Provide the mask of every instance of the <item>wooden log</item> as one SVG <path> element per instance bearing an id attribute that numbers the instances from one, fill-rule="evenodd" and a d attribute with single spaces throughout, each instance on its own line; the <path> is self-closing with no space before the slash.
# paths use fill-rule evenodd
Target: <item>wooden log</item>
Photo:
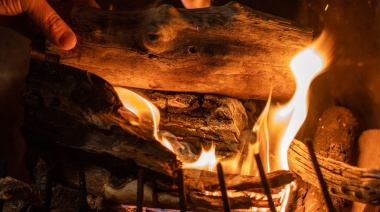
<path id="1" fill-rule="evenodd" d="M 95 75 L 80 71 L 74 68 L 66 67 L 51 63 L 43 63 L 33 60 L 30 64 L 30 69 L 23 95 L 23 104 L 25 108 L 25 118 L 23 130 L 27 143 L 34 142 L 41 142 L 57 144 L 100 154 L 107 154 L 127 161 L 132 159 L 137 165 L 172 177 L 181 165 L 174 154 L 155 141 L 152 135 L 152 126 L 146 128 L 134 125 L 119 114 L 118 109 L 122 106 L 112 86 L 102 79 Z"/>
<path id="2" fill-rule="evenodd" d="M 358 130 L 358 124 L 354 116 L 348 109 L 342 107 L 334 106 L 324 110 L 319 121 L 315 135 L 313 140 L 314 152 L 326 158 L 330 158 L 342 162 L 348 163 L 351 158 L 353 144 Z M 324 211 L 328 211 L 328 206 L 327 206 L 322 192 L 318 187 L 310 186 L 304 200 L 305 208 L 305 212 L 312 212 L 317 210 Z M 335 197 L 331 197 L 335 211 L 349 211 L 351 207 L 351 202 L 341 198 Z"/>
<path id="3" fill-rule="evenodd" d="M 331 195 L 354 201 L 370 204 L 379 205 L 380 203 L 380 170 L 376 169 L 367 169 L 355 167 L 339 161 L 323 157 L 317 154 L 317 159 L 321 168 L 322 173 Z M 301 179 L 317 187 L 320 188 L 317 177 L 308 152 L 306 145 L 299 141 L 294 139 L 290 146 L 288 153 L 288 158 L 290 170 L 301 176 Z"/>
<path id="4" fill-rule="evenodd" d="M 44 192 L 37 187 L 33 185 L 28 184 L 21 181 L 13 178 L 11 177 L 7 177 L 3 178 L 0 178 L 0 199 L 11 200 L 9 199 L 14 199 L 21 200 L 27 203 L 32 203 L 37 206 L 42 206 L 43 204 L 43 196 Z"/>
<path id="5" fill-rule="evenodd" d="M 96 74 L 105 79 L 114 85 L 139 88 L 169 91 L 220 94 L 228 96 L 243 98 L 267 99 L 272 86 L 272 98 L 276 100 L 290 99 L 295 89 L 295 83 L 289 65 L 290 59 L 311 42 L 312 34 L 310 30 L 299 26 L 291 21 L 253 10 L 235 3 L 230 3 L 224 6 L 190 10 L 176 8 L 166 5 L 139 12 L 123 11 L 109 11 L 79 7 L 63 9 L 61 4 L 55 8 L 74 30 L 78 38 L 78 45 L 72 51 L 63 51 L 52 45 L 47 46 L 47 57 L 52 58 L 57 54 L 60 63 L 79 68 Z"/>
<path id="6" fill-rule="evenodd" d="M 159 127 L 160 131 L 167 131 L 172 133 L 181 141 L 193 144 L 198 147 L 201 145 L 205 147 L 210 146 L 215 143 L 219 154 L 227 155 L 236 153 L 241 149 L 240 140 L 241 132 L 248 128 L 248 116 L 242 102 L 234 98 L 216 95 L 183 93 L 161 92 L 138 89 L 132 89 L 146 97 L 159 109 L 161 117 Z"/>
<path id="7" fill-rule="evenodd" d="M 24 96 L 24 105 L 27 109 L 27 119 L 39 119 L 45 122 L 54 123 L 56 128 L 62 127 L 68 131 L 71 125 L 75 129 L 83 125 L 90 125 L 102 130 L 111 131 L 113 126 L 119 126 L 130 133 L 148 141 L 154 142 L 152 123 L 130 124 L 138 122 L 136 116 L 123 110 L 123 116 L 120 115 L 121 103 L 117 95 L 110 84 L 94 75 L 67 66 L 36 60 L 32 60 L 30 64 L 30 71 Z M 236 153 L 240 148 L 239 138 L 242 131 L 248 127 L 247 115 L 241 102 L 234 98 L 210 95 L 183 94 L 163 92 L 136 91 L 151 99 L 161 112 L 161 121 L 159 127 L 160 131 L 168 131 L 175 135 L 179 141 L 191 144 L 196 147 L 211 145 L 212 142 L 216 144 L 217 151 L 226 155 Z M 108 136 L 101 133 L 99 138 Z M 112 132 L 112 136 L 120 136 Z M 75 137 L 84 137 L 77 135 L 71 135 Z M 91 132 L 87 137 L 92 137 Z M 39 127 L 32 124 L 32 127 Z"/>

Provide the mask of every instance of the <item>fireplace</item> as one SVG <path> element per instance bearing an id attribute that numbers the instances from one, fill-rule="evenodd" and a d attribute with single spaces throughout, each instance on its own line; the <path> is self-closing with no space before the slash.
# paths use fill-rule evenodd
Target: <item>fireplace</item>
<path id="1" fill-rule="evenodd" d="M 290 8 L 278 9 L 280 3 L 268 3 L 267 7 L 257 4 L 256 8 L 292 19 L 312 27 L 313 31 L 294 22 L 256 11 L 236 3 L 230 3 L 217 7 L 193 10 L 178 9 L 167 5 L 142 11 L 111 12 L 82 8 L 68 8 L 72 12 L 62 14 L 80 35 L 77 50 L 63 52 L 48 44 L 41 54 L 34 51 L 29 72 L 21 98 L 25 109 L 23 133 L 28 149 L 27 160 L 35 176 L 32 184 L 8 178 L 2 178 L 2 197 L 8 199 L 4 204 L 18 211 L 36 209 L 73 211 L 80 210 L 124 211 L 135 207 L 164 208 L 185 210 L 227 210 L 216 172 L 182 169 L 177 157 L 198 157 L 188 153 L 201 153 L 201 147 L 209 148 L 215 143 L 218 156 L 228 159 L 241 151 L 244 140 L 252 139 L 250 130 L 263 110 L 272 84 L 274 101 L 284 102 L 290 99 L 296 87 L 287 63 L 299 51 L 307 47 L 310 41 L 324 30 L 336 41 L 328 70 L 314 81 L 311 89 L 310 108 L 307 118 L 288 151 L 290 171 L 275 171 L 265 175 L 272 193 L 272 201 L 268 200 L 262 185 L 264 179 L 228 173 L 225 165 L 223 178 L 227 189 L 245 193 L 228 198 L 231 209 L 263 208 L 268 211 L 271 201 L 278 210 L 281 204 L 281 188 L 294 181 L 298 188 L 290 196 L 288 211 L 304 211 L 327 210 L 329 204 L 325 203 L 318 179 L 305 144 L 312 139 L 317 157 L 336 211 L 360 211 L 360 207 L 377 211 L 379 178 L 378 164 L 368 166 L 370 159 L 362 159 L 365 154 L 376 155 L 358 142 L 376 137 L 377 125 L 377 103 L 376 86 L 379 57 L 376 18 L 379 12 L 377 2 L 353 3 L 306 2 L 293 2 L 301 17 L 283 15 Z M 125 109 L 114 85 L 132 87 L 134 91 L 148 98 L 161 112 L 160 132 L 165 134 L 171 142 L 181 146 L 187 153 L 177 156 L 158 143 L 152 134 L 151 123 Z M 243 38 L 228 34 L 229 30 L 235 32 L 243 31 L 253 37 Z M 344 12 L 367 11 L 359 16 L 342 18 Z M 120 30 L 121 23 L 135 24 L 139 21 L 136 28 Z M 364 206 L 352 205 L 352 201 L 363 202 Z M 134 64 L 127 72 L 123 68 L 127 64 Z M 280 68 L 269 66 L 267 62 L 277 64 Z M 128 39 L 119 36 L 127 31 Z M 357 163 L 368 170 L 354 167 Z M 234 67 L 241 67 L 237 71 L 229 70 Z M 257 27 L 243 27 L 249 23 Z M 171 24 L 177 28 L 171 32 Z M 214 192 L 217 196 L 204 194 Z"/>

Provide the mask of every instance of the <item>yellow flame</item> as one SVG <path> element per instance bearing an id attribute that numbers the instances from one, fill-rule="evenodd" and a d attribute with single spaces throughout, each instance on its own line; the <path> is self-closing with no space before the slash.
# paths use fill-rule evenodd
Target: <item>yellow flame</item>
<path id="1" fill-rule="evenodd" d="M 207 151 L 202 148 L 202 150 L 201 154 L 199 158 L 196 162 L 192 163 L 183 163 L 183 168 L 188 169 L 192 168 L 197 169 L 212 171 L 216 165 L 218 161 L 216 158 L 215 150 L 215 146 L 213 143 L 208 151 L 207 149 Z"/>
<path id="2" fill-rule="evenodd" d="M 158 109 L 150 102 L 141 96 L 134 92 L 128 89 L 120 87 L 114 87 L 114 89 L 117 93 L 124 107 L 133 113 L 139 118 L 140 122 L 144 120 L 147 120 L 152 121 L 154 129 L 153 133 L 155 138 L 158 140 L 158 127 L 160 120 L 160 114 Z"/>
<path id="3" fill-rule="evenodd" d="M 283 125 L 285 130 L 280 142 L 280 153 L 279 151 L 280 168 L 288 170 L 289 168 L 287 158 L 287 152 L 290 144 L 306 118 L 308 107 L 308 97 L 309 87 L 313 79 L 323 70 L 324 64 L 322 56 L 315 50 L 315 47 L 308 47 L 293 58 L 290 64 L 291 69 L 293 72 L 297 86 L 295 93 L 290 102 L 281 108 L 278 108 L 275 112 L 273 122 L 277 127 Z"/>
<path id="4" fill-rule="evenodd" d="M 167 138 L 163 137 L 160 139 L 162 145 L 164 146 L 172 152 L 174 152 L 173 146 L 171 144 L 168 140 Z"/>

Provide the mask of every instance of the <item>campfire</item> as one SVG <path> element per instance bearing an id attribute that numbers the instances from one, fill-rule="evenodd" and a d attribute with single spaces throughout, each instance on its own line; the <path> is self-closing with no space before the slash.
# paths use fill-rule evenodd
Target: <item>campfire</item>
<path id="1" fill-rule="evenodd" d="M 25 119 L 22 131 L 28 148 L 27 159 L 34 176 L 33 185 L 4 175 L 0 180 L 0 198 L 4 199 L 5 209 L 19 211 L 32 209 L 50 211 L 152 211 L 176 209 L 182 211 L 346 211 L 375 210 L 380 203 L 380 172 L 378 164 L 368 165 L 368 156 L 377 154 L 364 146 L 378 136 L 376 131 L 366 131 L 358 138 L 363 129 L 355 115 L 343 104 L 313 108 L 311 84 L 320 75 L 333 71 L 339 54 L 335 53 L 339 42 L 328 28 L 317 34 L 295 22 L 257 11 L 233 2 L 225 5 L 192 10 L 181 9 L 166 5 L 139 11 L 110 11 L 57 4 L 56 8 L 78 35 L 78 45 L 74 50 L 65 52 L 47 43 L 42 52 L 33 50 L 29 73 L 21 99 L 25 110 Z M 358 144 L 360 152 L 352 148 Z"/>

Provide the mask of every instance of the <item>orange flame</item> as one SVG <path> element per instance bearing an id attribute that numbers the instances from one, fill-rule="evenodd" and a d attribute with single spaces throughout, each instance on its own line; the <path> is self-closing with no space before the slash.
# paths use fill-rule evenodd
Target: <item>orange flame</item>
<path id="1" fill-rule="evenodd" d="M 153 132 L 154 136 L 158 141 L 158 127 L 160 120 L 160 114 L 158 109 L 150 102 L 141 96 L 134 92 L 125 88 L 119 87 L 114 87 L 114 89 L 117 93 L 125 108 L 133 113 L 139 118 L 140 122 L 144 120 L 148 120 L 153 122 L 154 131 Z"/>
<path id="2" fill-rule="evenodd" d="M 322 73 L 328 61 L 316 50 L 321 48 L 323 44 L 330 49 L 331 43 L 325 42 L 331 40 L 324 33 L 313 45 L 305 49 L 296 55 L 290 62 L 290 67 L 292 71 L 297 85 L 296 90 L 291 100 L 285 105 L 267 105 L 255 126 L 254 130 L 258 136 L 259 145 L 264 146 L 268 162 L 268 172 L 283 169 L 289 170 L 287 158 L 287 152 L 290 145 L 304 121 L 305 121 L 308 109 L 308 100 L 309 88 L 311 83 L 315 77 Z M 290 184 L 285 187 L 285 189 L 282 201 L 281 211 L 285 211 L 286 206 L 292 186 Z M 325 53 L 332 53 L 328 51 Z M 263 144 L 260 142 L 266 142 Z"/>
<path id="3" fill-rule="evenodd" d="M 144 121 L 148 121 L 152 122 L 153 126 L 153 132 L 154 138 L 158 141 L 165 147 L 177 155 L 179 159 L 183 159 L 183 163 L 186 168 L 194 168 L 199 169 L 212 170 L 216 165 L 217 160 L 215 154 L 215 145 L 212 145 L 210 150 L 206 151 L 203 150 L 198 160 L 192 163 L 189 162 L 185 163 L 188 160 L 194 159 L 197 157 L 188 149 L 190 148 L 182 143 L 178 142 L 174 135 L 168 132 L 159 132 L 158 128 L 160 119 L 160 113 L 158 109 L 150 102 L 146 99 L 134 92 L 125 88 L 119 87 L 114 87 L 114 88 L 123 104 L 125 108 L 133 113 L 138 117 L 140 122 Z M 181 152 L 185 152 L 185 155 L 181 155 Z"/>
<path id="4" fill-rule="evenodd" d="M 330 39 L 324 32 L 321 37 L 316 40 L 312 46 L 305 49 L 295 56 L 290 63 L 290 67 L 294 75 L 297 87 L 292 99 L 286 105 L 270 105 L 270 95 L 266 106 L 252 130 L 256 138 L 249 137 L 245 142 L 248 142 L 248 155 L 243 162 L 240 172 L 246 175 L 257 175 L 256 166 L 254 162 L 254 154 L 260 153 L 262 160 L 266 166 L 267 172 L 283 169 L 289 170 L 287 158 L 287 152 L 290 144 L 306 118 L 308 107 L 308 96 L 310 84 L 315 77 L 321 74 L 328 62 L 319 52 L 322 46 L 330 48 L 325 50 L 331 50 L 332 44 Z M 169 149 L 178 155 L 178 149 L 182 149 L 186 147 L 173 139 L 166 139 L 164 135 L 158 136 L 158 127 L 160 116 L 158 109 L 151 103 L 140 96 L 124 88 L 115 87 L 115 88 L 125 107 L 136 114 L 140 120 L 147 119 L 151 119 L 154 124 L 154 137 Z M 215 144 L 207 151 L 203 150 L 201 155 L 197 161 L 193 163 L 183 163 L 184 168 L 192 168 L 213 170 L 218 160 L 215 155 Z M 285 211 L 289 196 L 290 191 L 295 185 L 288 184 L 281 193 L 282 197 L 282 203 L 280 211 Z M 234 159 L 227 161 L 223 161 L 223 164 L 228 170 L 232 165 L 234 170 L 238 166 L 242 153 L 240 152 Z M 332 51 L 325 51 L 325 56 Z"/>

